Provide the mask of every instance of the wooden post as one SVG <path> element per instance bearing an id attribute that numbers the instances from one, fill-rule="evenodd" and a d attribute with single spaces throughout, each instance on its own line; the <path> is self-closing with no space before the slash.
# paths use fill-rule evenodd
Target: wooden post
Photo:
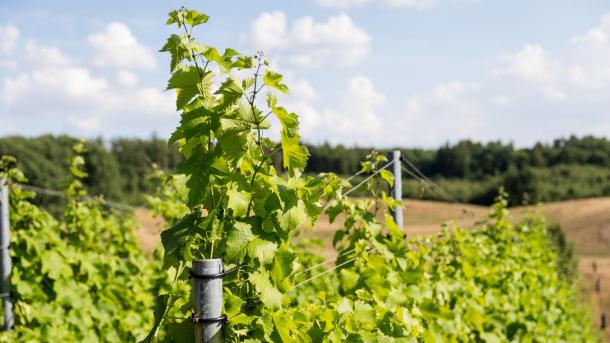
<path id="1" fill-rule="evenodd" d="M 395 207 L 393 213 L 395 222 L 400 229 L 404 231 L 403 222 L 402 184 L 402 178 L 401 171 L 402 173 L 401 153 L 398 149 L 393 152 L 393 162 L 394 184 L 394 197 L 400 204 Z"/>
<path id="2" fill-rule="evenodd" d="M 222 315 L 223 295 L 223 263 L 221 259 L 202 259 L 192 261 L 193 295 L 193 307 L 194 313 L 193 320 L 195 324 L 195 343 L 220 343 L 224 341 L 223 332 L 224 319 Z"/>
<path id="3" fill-rule="evenodd" d="M 601 281 L 600 276 L 597 276 L 596 278 L 595 285 L 595 289 L 596 293 L 600 293 L 601 291 Z"/>
<path id="4" fill-rule="evenodd" d="M 1 277 L 0 282 L 0 291 L 2 299 L 4 312 L 4 330 L 11 330 L 14 325 L 14 320 L 12 304 L 10 296 L 10 278 L 12 265 L 9 251 L 10 237 L 9 204 L 9 190 L 6 178 L 0 178 L 0 248 L 1 268 L 0 273 Z"/>

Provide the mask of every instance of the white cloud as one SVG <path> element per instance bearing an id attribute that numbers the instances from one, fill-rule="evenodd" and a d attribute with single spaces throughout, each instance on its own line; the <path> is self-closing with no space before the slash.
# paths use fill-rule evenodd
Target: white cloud
<path id="1" fill-rule="evenodd" d="M 257 48 L 276 56 L 280 64 L 304 67 L 317 67 L 325 65 L 338 66 L 353 66 L 359 63 L 369 52 L 371 38 L 365 30 L 357 26 L 346 13 L 328 18 L 326 22 L 316 22 L 312 17 L 306 17 L 296 20 L 290 26 L 284 13 L 280 11 L 262 13 L 251 25 L 251 31 L 243 37 Z"/>
<path id="2" fill-rule="evenodd" d="M 515 75 L 526 79 L 539 80 L 549 79 L 551 71 L 550 62 L 542 46 L 535 44 L 536 45 L 528 44 L 521 50 L 515 53 L 502 55 L 499 59 L 501 65 L 494 70 L 496 75 Z"/>
<path id="3" fill-rule="evenodd" d="M 338 101 L 327 105 L 320 104 L 320 97 L 306 80 L 292 80 L 289 76 L 287 80 L 291 85 L 291 95 L 281 100 L 289 111 L 294 111 L 300 115 L 302 137 L 307 141 L 321 143 L 320 139 L 335 143 L 344 143 L 355 144 L 365 142 L 369 144 L 380 141 L 381 134 L 384 127 L 383 122 L 378 113 L 379 106 L 385 102 L 386 96 L 375 88 L 371 80 L 367 76 L 357 75 L 347 80 L 345 89 L 339 92 Z"/>
<path id="4" fill-rule="evenodd" d="M 165 92 L 153 87 L 138 87 L 138 75 L 128 70 L 119 70 L 112 79 L 79 63 L 79 59 L 68 56 L 56 47 L 43 46 L 31 41 L 24 46 L 24 60 L 31 67 L 24 71 L 16 71 L 13 75 L 5 77 L 0 88 L 0 106 L 3 117 L 1 121 L 9 126 L 18 128 L 22 133 L 38 130 L 34 133 L 49 132 L 68 132 L 82 135 L 113 134 L 123 135 L 132 134 L 141 134 L 143 129 L 152 131 L 156 128 L 163 127 L 172 128 L 174 111 L 173 92 Z M 169 124 L 161 126 L 161 122 Z M 40 126 L 35 123 L 45 123 Z"/>
<path id="5" fill-rule="evenodd" d="M 19 37 L 19 30 L 14 25 L 10 24 L 7 24 L 0 26 L 0 54 L 9 54 L 13 51 L 17 44 Z"/>
<path id="6" fill-rule="evenodd" d="M 480 132 L 483 117 L 482 106 L 479 102 L 480 86 L 474 83 L 449 82 L 438 86 L 431 92 L 412 97 L 407 102 L 403 113 L 398 123 L 398 131 L 402 132 L 403 137 L 408 137 L 409 141 L 417 140 L 419 144 L 428 145 L 434 145 L 440 143 L 444 140 L 455 139 L 459 137 L 469 137 Z"/>
<path id="7" fill-rule="evenodd" d="M 67 118 L 68 123 L 73 127 L 83 134 L 92 134 L 99 133 L 102 127 L 101 121 L 99 116 L 74 116 L 72 115 Z"/>
<path id="8" fill-rule="evenodd" d="M 117 73 L 117 82 L 122 85 L 129 88 L 137 86 L 138 82 L 138 78 L 137 75 L 132 72 L 126 70 L 122 70 Z"/>
<path id="9" fill-rule="evenodd" d="M 125 24 L 118 22 L 113 22 L 108 24 L 103 32 L 98 33 L 88 36 L 88 43 L 96 50 L 92 60 L 92 64 L 97 67 L 114 67 L 128 69 L 152 69 L 156 67 L 156 61 L 154 56 L 150 49 L 140 44 Z"/>
<path id="10" fill-rule="evenodd" d="M 102 92 L 106 91 L 109 87 L 108 83 L 102 78 L 93 77 L 87 69 L 78 67 L 53 67 L 43 69 L 35 70 L 29 73 L 25 73 L 12 78 L 11 77 L 4 79 L 3 96 L 4 102 L 9 105 L 15 105 L 19 104 L 24 105 L 30 104 L 37 107 L 45 104 L 56 107 L 75 102 L 80 102 L 87 103 L 93 98 L 97 98 Z M 30 101 L 35 98 L 37 101 Z"/>
<path id="11" fill-rule="evenodd" d="M 475 83 L 453 82 L 440 85 L 429 91 L 409 97 L 402 112 L 400 132 L 409 139 L 396 142 L 389 139 L 384 144 L 415 144 L 433 146 L 448 141 L 470 138 L 481 140 L 501 139 L 515 142 L 519 145 L 531 144 L 540 139 L 547 140 L 572 134 L 594 134 L 607 136 L 610 131 L 610 123 L 607 110 L 610 106 L 610 27 L 610 14 L 602 17 L 600 24 L 581 36 L 571 39 L 563 49 L 551 51 L 538 44 L 527 44 L 520 50 L 499 56 L 496 65 L 489 70 L 488 76 Z"/>
<path id="12" fill-rule="evenodd" d="M 585 43 L 599 45 L 603 45 L 608 43 L 610 35 L 610 14 L 606 14 L 601 18 L 599 26 L 591 29 L 584 35 L 574 37 L 572 40 L 575 43 Z"/>
<path id="13" fill-rule="evenodd" d="M 66 66 L 72 63 L 71 59 L 62 53 L 58 48 L 40 45 L 33 41 L 26 42 L 25 51 L 25 59 L 32 65 L 40 67 L 41 66 Z"/>
<path id="14" fill-rule="evenodd" d="M 385 101 L 385 95 L 379 92 L 375 89 L 371 80 L 365 76 L 359 75 L 349 79 L 346 89 L 341 96 L 341 103 L 339 109 L 326 109 L 324 112 L 324 120 L 335 133 L 348 134 L 354 136 L 360 136 L 359 139 L 372 138 L 379 134 L 382 127 L 382 122 L 376 112 L 377 107 Z"/>

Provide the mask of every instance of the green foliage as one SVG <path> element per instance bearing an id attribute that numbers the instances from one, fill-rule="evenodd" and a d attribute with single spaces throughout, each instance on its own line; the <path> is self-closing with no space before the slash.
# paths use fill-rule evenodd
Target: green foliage
<path id="1" fill-rule="evenodd" d="M 59 221 L 32 203 L 33 194 L 11 187 L 10 199 L 11 247 L 10 251 L 13 264 L 11 280 L 15 314 L 15 327 L 13 331 L 0 333 L 0 341 L 11 342 L 60 341 L 115 342 L 133 341 L 146 335 L 143 327 L 152 320 L 151 311 L 155 301 L 152 295 L 164 282 L 164 276 L 157 263 L 152 263 L 144 256 L 132 231 L 135 224 L 132 218 L 124 213 L 109 212 L 101 206 L 101 199 L 80 201 L 81 196 L 86 195 L 82 181 L 88 174 L 82 154 L 86 153 L 83 144 L 76 144 L 70 167 L 73 178 L 67 189 L 67 203 L 63 213 L 63 221 Z M 11 182 L 27 182 L 20 170 L 5 167 L 0 172 L 8 177 Z"/>

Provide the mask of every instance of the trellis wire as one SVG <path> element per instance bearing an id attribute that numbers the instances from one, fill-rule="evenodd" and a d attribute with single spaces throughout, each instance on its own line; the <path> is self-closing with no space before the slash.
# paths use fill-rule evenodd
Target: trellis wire
<path id="1" fill-rule="evenodd" d="M 293 285 L 290 289 L 293 289 L 316 279 L 321 276 L 331 272 L 345 265 L 355 261 L 358 257 L 355 257 L 351 259 L 343 262 L 318 274 L 315 275 L 297 284 Z M 373 249 L 369 251 L 367 252 L 373 252 L 377 249 Z"/>
<path id="2" fill-rule="evenodd" d="M 12 185 L 23 190 L 31 191 L 36 193 L 41 194 L 63 198 L 67 198 L 67 193 L 60 191 L 31 185 L 18 183 L 12 183 Z M 102 205 L 113 208 L 126 211 L 132 211 L 138 208 L 136 207 L 125 204 L 110 201 L 103 199 L 101 202 Z M 76 199 L 84 199 L 94 201 L 98 199 L 94 197 L 88 196 L 80 196 Z"/>

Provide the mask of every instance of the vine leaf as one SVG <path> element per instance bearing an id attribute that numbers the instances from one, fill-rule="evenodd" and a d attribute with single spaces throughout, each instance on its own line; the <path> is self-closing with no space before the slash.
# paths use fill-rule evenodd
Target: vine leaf
<path id="1" fill-rule="evenodd" d="M 279 222 L 281 227 L 285 230 L 290 231 L 294 229 L 299 225 L 307 222 L 308 217 L 306 212 L 304 203 L 302 200 L 298 200 L 295 206 L 288 209 L 279 216 Z"/>
<path id="2" fill-rule="evenodd" d="M 183 39 L 184 37 L 174 34 L 172 34 L 168 39 L 165 45 L 161 48 L 160 52 L 169 52 L 171 56 L 170 67 L 170 71 L 174 71 L 179 65 L 183 60 L 190 58 L 190 54 L 187 48 Z"/>
<path id="3" fill-rule="evenodd" d="M 190 177 L 187 183 L 189 189 L 188 206 L 194 206 L 199 203 L 204 199 L 209 186 L 211 177 L 215 175 L 224 175 L 228 172 L 226 164 L 222 156 L 222 151 L 218 146 L 210 153 L 205 152 L 202 147 L 198 146 L 194 150 L 190 158 L 178 164 L 177 169 L 178 173 L 189 175 Z"/>
<path id="4" fill-rule="evenodd" d="M 186 215 L 170 228 L 165 230 L 161 234 L 161 240 L 164 248 L 165 254 L 164 256 L 166 265 L 172 265 L 174 264 L 169 262 L 174 259 L 181 260 L 188 260 L 191 256 L 191 247 L 198 230 L 197 226 L 195 225 L 196 221 L 200 216 L 200 211 L 195 211 Z"/>
<path id="5" fill-rule="evenodd" d="M 288 93 L 288 88 L 285 84 L 281 83 L 283 76 L 280 74 L 269 70 L 265 70 L 265 73 L 263 79 L 263 81 L 268 87 L 276 89 L 285 94 Z"/>
<path id="6" fill-rule="evenodd" d="M 262 301 L 264 305 L 272 309 L 276 309 L 281 307 L 282 303 L 282 295 L 280 291 L 272 285 L 269 279 L 269 275 L 264 271 L 258 271 L 250 274 L 249 280 L 254 286 Z"/>
<path id="7" fill-rule="evenodd" d="M 290 137 L 282 131 L 281 137 L 281 141 L 283 157 L 283 162 L 284 168 L 286 168 L 291 176 L 299 175 L 300 173 L 305 167 L 309 153 L 306 147 L 299 145 L 299 136 Z"/>
<path id="8" fill-rule="evenodd" d="M 227 259 L 241 263 L 246 255 L 253 259 L 259 260 L 261 264 L 267 264 L 272 261 L 277 249 L 277 244 L 273 242 L 265 240 L 252 233 L 251 225 L 243 222 L 234 222 L 235 229 L 231 232 L 227 238 L 227 247 L 226 249 Z"/>
<path id="9" fill-rule="evenodd" d="M 270 273 L 272 280 L 277 287 L 283 291 L 287 291 L 291 284 L 290 280 L 287 278 L 293 273 L 293 264 L 296 259 L 296 254 L 290 251 L 283 245 L 278 251 L 274 258 L 272 268 Z"/>
<path id="10" fill-rule="evenodd" d="M 227 208 L 233 209 L 233 215 L 236 217 L 240 217 L 246 215 L 248 205 L 251 199 L 251 194 L 246 192 L 236 190 L 238 189 L 235 187 L 229 190 L 228 190 L 226 194 L 228 199 L 227 204 Z"/>

